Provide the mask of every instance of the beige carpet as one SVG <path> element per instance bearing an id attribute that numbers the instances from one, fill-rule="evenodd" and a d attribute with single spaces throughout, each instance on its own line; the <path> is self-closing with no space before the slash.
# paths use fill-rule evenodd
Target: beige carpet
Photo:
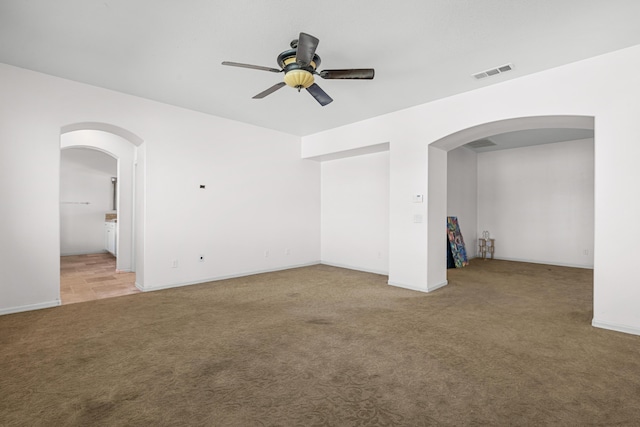
<path id="1" fill-rule="evenodd" d="M 468 268 L 449 270 L 449 286 L 427 295 L 386 285 L 386 277 L 325 266 L 317 266 L 168 290 L 68 305 L 57 308 L 0 317 L 0 425 L 142 426 L 147 425 L 277 426 L 570 425 L 640 425 L 640 337 L 592 328 L 592 272 L 588 270 L 499 261 L 474 260 Z"/>

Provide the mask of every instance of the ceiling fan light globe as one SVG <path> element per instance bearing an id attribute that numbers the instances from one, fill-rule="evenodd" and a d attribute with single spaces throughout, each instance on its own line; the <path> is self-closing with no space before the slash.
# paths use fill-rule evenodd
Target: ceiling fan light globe
<path id="1" fill-rule="evenodd" d="M 313 74 L 308 71 L 300 69 L 296 69 L 287 72 L 284 77 L 284 81 L 288 86 L 296 88 L 307 88 L 311 86 L 314 82 L 314 78 Z"/>

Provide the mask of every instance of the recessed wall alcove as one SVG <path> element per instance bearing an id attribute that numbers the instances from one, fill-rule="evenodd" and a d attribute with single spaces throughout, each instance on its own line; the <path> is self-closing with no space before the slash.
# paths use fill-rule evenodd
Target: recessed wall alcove
<path id="1" fill-rule="evenodd" d="M 448 192 L 448 181 L 447 160 L 448 153 L 468 143 L 497 135 L 513 132 L 541 129 L 576 129 L 594 131 L 594 118 L 586 116 L 556 115 L 514 118 L 487 123 L 461 130 L 431 143 L 428 147 L 428 158 L 429 166 L 428 171 L 429 203 L 428 207 L 429 225 L 431 230 L 444 229 L 444 225 L 447 215 L 454 215 L 447 210 Z M 429 261 L 428 267 L 429 287 L 430 291 L 447 282 L 446 255 L 443 248 L 444 232 L 442 233 L 429 233 L 428 241 Z M 461 225 L 468 254 L 475 255 L 475 246 L 478 238 L 483 231 L 483 218 L 476 219 L 474 215 L 468 215 L 472 219 L 467 223 L 466 234 L 464 227 L 464 221 Z M 587 242 L 583 244 L 590 249 L 585 249 L 591 256 L 596 252 L 593 248 L 593 218 L 586 228 L 592 232 L 586 236 Z M 539 238 L 550 242 L 552 236 L 545 236 L 547 229 L 539 231 Z M 531 261 L 526 259 L 511 259 L 518 261 Z M 594 144 L 594 139 L 583 142 Z M 591 177 L 593 173 L 593 163 L 590 167 Z M 593 216 L 593 201 L 590 207 Z M 549 188 L 549 193 L 553 192 L 555 188 Z M 532 224 L 523 224 L 523 227 L 530 226 Z M 535 175 L 531 177 L 532 181 L 536 179 Z M 591 190 L 591 201 L 593 196 L 593 190 Z M 468 184 L 475 185 L 475 181 Z M 557 265 L 570 265 L 561 263 Z M 468 177 L 470 182 L 473 177 Z"/>

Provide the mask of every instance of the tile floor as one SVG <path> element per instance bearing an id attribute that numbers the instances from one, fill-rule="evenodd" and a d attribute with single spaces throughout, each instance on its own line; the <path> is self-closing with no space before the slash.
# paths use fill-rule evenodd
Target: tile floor
<path id="1" fill-rule="evenodd" d="M 61 299 L 62 305 L 137 293 L 141 292 L 135 286 L 135 273 L 124 273 L 116 272 L 116 258 L 107 252 L 98 254 L 66 256 L 61 257 L 60 279 L 61 285 Z"/>

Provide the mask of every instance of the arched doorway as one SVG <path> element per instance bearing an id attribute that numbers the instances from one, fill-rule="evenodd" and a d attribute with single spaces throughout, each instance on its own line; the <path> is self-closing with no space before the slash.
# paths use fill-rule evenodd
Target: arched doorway
<path id="1" fill-rule="evenodd" d="M 468 128 L 447 136 L 429 145 L 429 169 L 428 173 L 429 191 L 430 196 L 428 209 L 430 222 L 434 230 L 438 229 L 436 224 L 444 224 L 447 215 L 452 214 L 448 209 L 448 184 L 447 157 L 448 153 L 468 143 L 485 139 L 489 139 L 493 136 L 523 131 L 550 130 L 557 129 L 560 133 L 570 130 L 589 130 L 593 136 L 594 118 L 586 116 L 537 116 L 509 119 L 488 123 Z M 433 254 L 429 258 L 429 282 L 447 284 L 446 257 L 437 255 L 438 248 L 442 248 L 442 234 L 431 232 L 428 237 L 429 243 L 428 249 Z M 466 245 L 470 248 L 473 256 L 477 239 L 485 228 L 488 221 L 469 215 L 475 223 L 467 223 L 470 232 L 465 238 Z M 586 255 L 593 255 L 593 186 L 591 192 L 591 220 L 587 227 L 591 234 L 587 238 L 586 249 L 580 249 Z M 560 263 L 556 265 L 569 265 L 572 263 Z M 550 185 L 549 192 L 553 192 L 554 188 Z M 590 170 L 593 175 L 593 163 Z M 478 202 L 474 208 L 478 210 Z M 543 258 L 540 262 L 544 263 Z M 517 258 L 512 256 L 513 260 Z"/>
<path id="2" fill-rule="evenodd" d="M 141 139 L 125 129 L 102 123 L 80 123 L 63 127 L 61 131 L 61 150 L 74 149 L 83 149 L 105 153 L 117 160 L 117 173 L 113 185 L 116 206 L 105 212 L 105 233 L 105 251 L 109 245 L 107 236 L 116 236 L 109 251 L 116 256 L 114 272 L 129 274 L 132 278 L 128 291 L 134 292 L 136 287 L 141 287 L 143 282 L 144 262 L 143 240 L 144 190 L 144 145 Z M 118 294 L 111 292 L 104 292 L 104 297 Z M 86 293 L 82 300 L 90 299 L 91 293 Z M 111 276 L 118 279 L 124 276 Z"/>

